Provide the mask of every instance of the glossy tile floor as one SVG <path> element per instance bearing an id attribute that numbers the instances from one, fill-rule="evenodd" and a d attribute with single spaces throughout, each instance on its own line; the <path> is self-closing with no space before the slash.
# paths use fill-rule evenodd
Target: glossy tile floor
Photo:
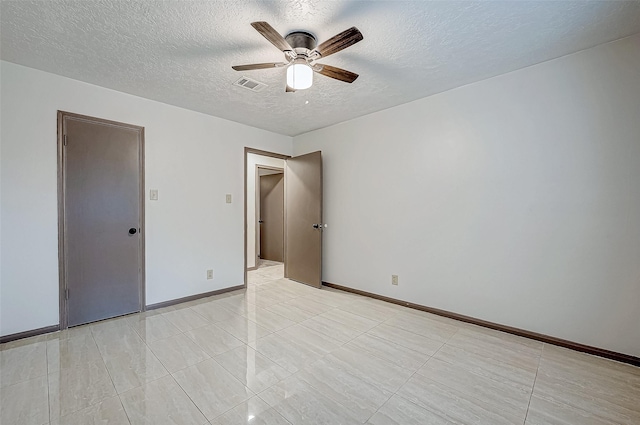
<path id="1" fill-rule="evenodd" d="M 79 424 L 359 424 L 581 424 L 640 424 L 640 369 L 366 298 L 327 289 L 317 290 L 282 278 L 282 265 L 262 267 L 251 273 L 248 289 L 150 312 L 133 315 L 3 345 L 0 352 L 1 425 Z"/>

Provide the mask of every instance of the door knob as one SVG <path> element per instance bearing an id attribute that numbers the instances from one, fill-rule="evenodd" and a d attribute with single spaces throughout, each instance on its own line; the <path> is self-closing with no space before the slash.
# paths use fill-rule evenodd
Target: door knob
<path id="1" fill-rule="evenodd" d="M 128 235 L 132 235 L 136 234 L 137 230 L 136 228 L 130 228 L 128 232 L 130 234 Z"/>
<path id="2" fill-rule="evenodd" d="M 259 220 L 258 223 L 261 224 L 265 221 L 262 220 Z"/>

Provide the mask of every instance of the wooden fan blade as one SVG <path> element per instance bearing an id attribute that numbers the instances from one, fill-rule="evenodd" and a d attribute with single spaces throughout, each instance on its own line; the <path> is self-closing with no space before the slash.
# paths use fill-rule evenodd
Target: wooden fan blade
<path id="1" fill-rule="evenodd" d="M 262 63 L 258 64 L 252 64 L 244 65 L 232 66 L 233 69 L 237 71 L 243 71 L 250 70 L 265 69 L 281 67 L 287 65 L 286 63 Z"/>
<path id="2" fill-rule="evenodd" d="M 338 52 L 362 40 L 363 40 L 363 35 L 356 27 L 352 27 L 322 43 L 315 49 L 322 57 L 325 57 Z"/>
<path id="3" fill-rule="evenodd" d="M 293 49 L 289 44 L 271 25 L 266 22 L 262 21 L 250 23 L 254 28 L 270 42 L 276 47 L 282 51 L 292 51 Z"/>
<path id="4" fill-rule="evenodd" d="M 322 67 L 321 70 L 315 72 L 317 72 L 328 77 L 349 83 L 351 83 L 356 80 L 359 76 L 358 74 L 339 68 L 327 65 L 317 64 Z"/>

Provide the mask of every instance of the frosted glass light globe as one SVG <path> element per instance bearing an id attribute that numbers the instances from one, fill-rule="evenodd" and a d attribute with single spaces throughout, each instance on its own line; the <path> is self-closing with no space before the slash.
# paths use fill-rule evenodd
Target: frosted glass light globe
<path id="1" fill-rule="evenodd" d="M 312 86 L 313 80 L 313 72 L 312 68 L 305 63 L 294 63 L 288 67 L 287 72 L 287 85 L 295 90 L 300 90 L 307 89 Z"/>

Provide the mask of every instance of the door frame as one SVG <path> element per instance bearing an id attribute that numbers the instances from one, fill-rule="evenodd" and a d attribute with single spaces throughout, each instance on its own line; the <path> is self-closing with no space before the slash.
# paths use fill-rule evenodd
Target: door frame
<path id="1" fill-rule="evenodd" d="M 281 154 L 248 147 L 244 146 L 244 151 L 244 227 L 244 287 L 247 288 L 247 259 L 248 236 L 247 233 L 248 226 L 247 211 L 247 201 L 248 197 L 247 188 L 247 179 L 248 163 L 247 158 L 249 153 L 263 156 L 276 158 L 286 160 L 292 157 L 289 155 Z M 286 182 L 286 170 L 283 170 L 284 177 Z M 285 206 L 286 204 L 286 192 L 285 194 Z M 255 254 L 257 258 L 257 248 Z M 263 168 L 267 168 L 267 166 L 262 166 Z M 256 177 L 257 179 L 257 172 Z M 286 221 L 286 214 L 285 219 Z"/>
<path id="2" fill-rule="evenodd" d="M 138 251 L 140 260 L 140 268 L 138 277 L 140 312 L 146 311 L 146 284 L 145 269 L 146 265 L 145 248 L 145 173 L 144 169 L 145 161 L 144 157 L 145 137 L 145 131 L 144 127 L 58 110 L 57 115 L 57 175 L 58 197 L 58 255 L 59 277 L 59 304 L 60 330 L 68 329 L 68 303 L 66 297 L 67 284 L 66 279 L 66 265 L 65 250 L 66 246 L 65 213 L 65 171 L 66 161 L 64 153 L 64 119 L 68 117 L 93 123 L 104 124 L 138 131 L 139 159 L 139 220 L 140 226 Z"/>
<path id="3" fill-rule="evenodd" d="M 258 242 L 259 238 L 259 223 L 260 209 L 256 207 L 259 203 L 261 207 L 261 202 L 259 201 L 261 194 L 260 185 L 260 179 L 259 170 L 262 169 L 278 171 L 281 171 L 284 177 L 284 168 L 275 167 L 256 164 L 255 171 L 255 206 L 256 204 L 255 213 L 255 226 L 256 230 L 255 239 L 255 247 L 256 245 L 255 253 L 256 269 L 258 263 L 259 255 L 258 257 L 259 246 Z"/>

